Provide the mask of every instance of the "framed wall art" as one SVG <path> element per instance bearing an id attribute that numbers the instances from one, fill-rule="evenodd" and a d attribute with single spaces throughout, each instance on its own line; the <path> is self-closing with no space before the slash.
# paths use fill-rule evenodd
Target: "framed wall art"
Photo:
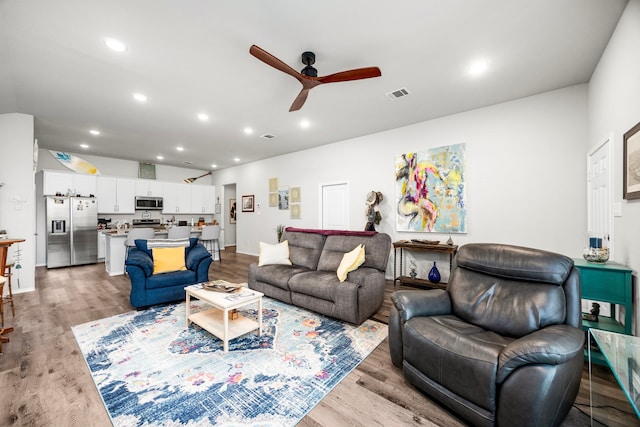
<path id="1" fill-rule="evenodd" d="M 253 212 L 254 210 L 254 195 L 243 195 L 242 198 L 242 212 Z"/>
<path id="2" fill-rule="evenodd" d="M 289 188 L 288 186 L 284 186 L 279 188 L 278 193 L 278 206 L 280 210 L 288 210 L 289 208 Z"/>
<path id="3" fill-rule="evenodd" d="M 276 192 L 272 193 L 269 193 L 269 207 L 277 207 L 278 205 L 278 193 Z"/>
<path id="4" fill-rule="evenodd" d="M 465 185 L 465 143 L 427 149 L 420 152 L 411 152 L 397 155 L 395 161 L 396 191 L 396 212 L 397 230 L 403 232 L 467 233 Z"/>
<path id="5" fill-rule="evenodd" d="M 640 199 L 640 122 L 624 134 L 623 159 L 623 198 L 627 200 L 634 199 Z"/>
<path id="6" fill-rule="evenodd" d="M 230 206 L 229 215 L 229 223 L 231 224 L 235 224 L 236 222 L 236 199 L 234 198 L 230 198 L 229 201 L 229 208 Z"/>
<path id="7" fill-rule="evenodd" d="M 290 202 L 293 203 L 297 203 L 301 202 L 301 191 L 300 187 L 291 187 L 290 192 Z"/>
<path id="8" fill-rule="evenodd" d="M 278 190 L 278 178 L 276 177 L 269 179 L 269 192 L 277 192 Z"/>

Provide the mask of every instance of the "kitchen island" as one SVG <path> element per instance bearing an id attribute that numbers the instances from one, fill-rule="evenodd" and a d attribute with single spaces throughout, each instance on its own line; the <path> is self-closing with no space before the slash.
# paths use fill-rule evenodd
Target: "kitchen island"
<path id="1" fill-rule="evenodd" d="M 106 237 L 105 258 L 105 270 L 110 276 L 121 275 L 125 272 L 124 267 L 126 248 L 125 244 L 127 236 L 128 230 L 104 230 L 103 233 Z M 157 229 L 154 236 L 159 239 L 166 239 L 168 235 L 168 231 L 165 229 Z M 201 227 L 193 227 L 191 233 L 190 237 L 200 237 L 201 233 Z"/>

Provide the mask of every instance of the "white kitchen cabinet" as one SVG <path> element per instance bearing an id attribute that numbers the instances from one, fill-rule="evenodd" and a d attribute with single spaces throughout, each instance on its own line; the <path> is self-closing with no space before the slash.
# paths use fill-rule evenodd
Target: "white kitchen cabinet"
<path id="1" fill-rule="evenodd" d="M 163 183 L 163 214 L 170 214 L 191 213 L 191 193 L 190 184 L 172 183 Z"/>
<path id="2" fill-rule="evenodd" d="M 43 173 L 43 195 L 53 195 L 60 194 L 65 195 L 70 192 L 75 195 L 90 196 L 91 194 L 95 195 L 97 191 L 97 183 L 95 175 L 82 174 L 73 172 L 57 171 L 51 171 L 45 170 Z"/>
<path id="3" fill-rule="evenodd" d="M 99 230 L 98 233 L 98 260 L 104 260 L 106 251 L 106 237 L 103 231 L 104 230 Z"/>
<path id="4" fill-rule="evenodd" d="M 115 177 L 99 176 L 97 180 L 98 213 L 105 213 L 133 214 L 135 211 L 135 187 L 136 181 L 135 179 Z"/>
<path id="5" fill-rule="evenodd" d="M 191 213 L 198 214 L 215 214 L 215 187 L 208 185 L 198 185 L 190 184 L 191 188 Z"/>
<path id="6" fill-rule="evenodd" d="M 163 183 L 158 181 L 146 179 L 136 179 L 136 196 L 163 197 Z"/>

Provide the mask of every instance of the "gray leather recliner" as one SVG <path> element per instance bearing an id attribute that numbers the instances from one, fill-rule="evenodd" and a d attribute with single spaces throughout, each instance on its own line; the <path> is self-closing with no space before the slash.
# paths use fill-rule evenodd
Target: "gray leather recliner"
<path id="1" fill-rule="evenodd" d="M 402 370 L 408 381 L 470 423 L 479 426 L 556 426 L 563 421 L 573 404 L 579 388 L 583 366 L 583 351 L 584 335 L 581 328 L 580 291 L 579 274 L 570 258 L 542 250 L 499 244 L 468 244 L 461 247 L 456 256 L 456 267 L 452 272 L 446 289 L 397 291 L 393 293 L 389 324 L 389 345 L 393 364 Z"/>

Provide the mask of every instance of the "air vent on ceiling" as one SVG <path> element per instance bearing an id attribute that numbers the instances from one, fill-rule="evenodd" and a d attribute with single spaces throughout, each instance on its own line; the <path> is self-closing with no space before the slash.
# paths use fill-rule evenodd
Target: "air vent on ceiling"
<path id="1" fill-rule="evenodd" d="M 275 135 L 269 134 L 264 134 L 260 136 L 261 138 L 268 139 L 272 139 L 276 137 Z"/>
<path id="2" fill-rule="evenodd" d="M 405 88 L 400 88 L 400 89 L 387 93 L 386 95 L 389 99 L 394 100 L 403 97 L 407 96 L 411 93 Z"/>

